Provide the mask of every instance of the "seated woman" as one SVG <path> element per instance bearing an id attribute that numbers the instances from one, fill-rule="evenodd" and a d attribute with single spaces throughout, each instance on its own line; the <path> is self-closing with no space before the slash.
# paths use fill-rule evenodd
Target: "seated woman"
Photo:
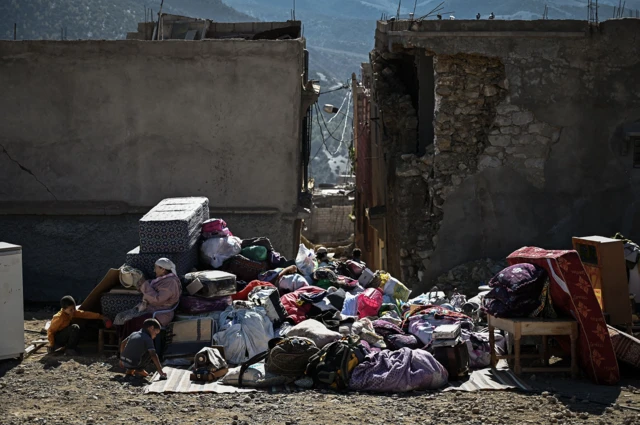
<path id="1" fill-rule="evenodd" d="M 115 318 L 114 323 L 118 328 L 120 337 L 124 339 L 134 332 L 140 329 L 143 322 L 147 319 L 152 317 L 154 312 L 161 311 L 172 310 L 179 301 L 182 291 L 182 285 L 177 275 L 174 263 L 165 258 L 161 258 L 156 261 L 154 270 L 157 277 L 151 281 L 141 280 L 137 285 L 139 290 L 143 295 L 143 301 L 137 306 L 132 309 L 119 313 Z M 163 327 L 169 324 L 172 320 L 174 316 L 174 311 L 168 311 L 156 315 L 155 319 L 158 320 Z"/>

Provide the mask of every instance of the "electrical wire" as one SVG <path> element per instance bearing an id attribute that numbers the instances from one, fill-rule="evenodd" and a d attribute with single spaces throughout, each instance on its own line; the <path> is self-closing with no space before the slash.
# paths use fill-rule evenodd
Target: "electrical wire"
<path id="1" fill-rule="evenodd" d="M 318 111 L 318 114 L 321 115 L 325 128 L 330 137 L 339 142 L 342 140 L 337 139 L 334 135 L 329 129 L 328 127 L 328 123 L 325 121 L 324 116 L 325 115 L 321 114 L 320 109 L 318 103 L 316 103 L 316 107 Z M 347 115 L 348 114 L 343 114 L 343 118 L 342 119 L 344 120 L 346 118 L 352 118 Z M 338 122 L 338 126 L 342 125 L 342 121 Z"/>
<path id="2" fill-rule="evenodd" d="M 341 137 L 341 144 L 342 144 L 346 130 L 347 126 L 347 120 L 344 120 L 344 126 L 343 131 Z M 352 95 L 351 91 L 347 93 L 349 93 L 347 107 L 347 109 L 348 111 L 351 105 Z"/>
<path id="3" fill-rule="evenodd" d="M 349 87 L 349 85 L 347 84 L 343 84 L 343 85 L 337 88 L 325 91 L 326 92 L 320 92 L 319 95 L 327 94 L 341 90 L 348 89 Z"/>
<path id="4" fill-rule="evenodd" d="M 313 105 L 316 109 L 316 119 L 320 132 L 323 145 L 331 157 L 336 157 L 340 150 L 341 146 L 334 152 L 328 147 L 327 143 L 322 126 L 318 117 L 318 115 L 322 116 L 324 122 L 324 117 L 320 111 L 318 104 L 317 103 Z M 336 141 L 341 142 L 329 131 L 325 121 L 324 125 L 327 132 Z M 315 158 L 319 152 L 319 150 L 314 157 Z"/>
<path id="5" fill-rule="evenodd" d="M 338 111 L 329 119 L 328 123 L 332 122 L 332 121 L 335 117 L 339 115 L 345 102 L 349 96 L 350 92 L 350 91 L 346 93 L 340 106 L 338 109 Z"/>

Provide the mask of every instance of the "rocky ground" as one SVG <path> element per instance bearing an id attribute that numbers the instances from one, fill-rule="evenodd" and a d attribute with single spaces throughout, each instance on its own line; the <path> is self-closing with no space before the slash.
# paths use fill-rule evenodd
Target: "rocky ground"
<path id="1" fill-rule="evenodd" d="M 143 424 L 224 424 L 234 425 L 255 424 L 265 425 L 342 424 L 364 423 L 369 424 L 565 424 L 640 424 L 640 381 L 624 381 L 620 387 L 596 387 L 584 380 L 578 381 L 540 376 L 527 378 L 541 390 L 533 394 L 510 392 L 459 393 L 447 392 L 416 392 L 398 395 L 373 395 L 361 393 L 338 393 L 323 391 L 309 391 L 292 394 L 271 394 L 264 392 L 225 395 L 209 394 L 143 395 L 143 389 L 146 382 L 140 379 L 125 379 L 115 366 L 117 360 L 88 353 L 82 357 L 50 357 L 42 350 L 22 362 L 0 362 L 0 424 L 127 424 L 133 422 Z M 51 312 L 26 312 L 25 329 L 40 330 Z M 33 333 L 25 333 L 25 338 L 30 341 L 43 336 Z"/>

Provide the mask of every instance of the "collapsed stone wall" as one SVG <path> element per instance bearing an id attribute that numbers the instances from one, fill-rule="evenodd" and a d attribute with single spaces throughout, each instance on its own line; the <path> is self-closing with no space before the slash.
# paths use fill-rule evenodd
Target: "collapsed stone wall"
<path id="1" fill-rule="evenodd" d="M 418 291 L 429 289 L 442 274 L 463 263 L 480 258 L 500 259 L 524 244 L 569 250 L 572 236 L 596 233 L 608 235 L 622 230 L 632 236 L 640 221 L 640 169 L 636 168 L 629 135 L 640 118 L 640 59 L 638 43 L 624 43 L 619 40 L 634 40 L 640 27 L 639 20 L 611 20 L 596 25 L 575 21 L 508 22 L 426 21 L 418 23 L 379 22 L 376 34 L 377 51 L 416 56 L 419 71 L 429 73 L 429 63 L 433 61 L 433 74 L 424 79 L 420 95 L 434 93 L 435 106 L 428 98 L 418 106 L 435 109 L 432 129 L 424 121 L 429 111 L 417 110 L 420 130 L 435 134 L 432 146 L 426 152 L 415 149 L 415 133 L 403 141 L 396 123 L 385 122 L 385 132 L 394 135 L 395 154 L 385 161 L 390 179 L 387 220 L 403 231 L 389 230 L 388 238 L 396 241 L 387 251 L 396 257 L 397 274 Z M 380 80 L 405 79 L 411 75 L 401 74 L 375 77 L 374 89 Z M 405 113 L 388 99 L 378 99 L 397 115 Z M 424 145 L 425 132 L 417 138 Z M 395 93 L 406 97 L 410 92 Z M 434 58 L 425 60 L 424 53 Z"/>
<path id="2" fill-rule="evenodd" d="M 438 243 L 438 235 L 444 216 L 443 211 L 446 200 L 466 179 L 488 168 L 509 166 L 521 174 L 537 188 L 544 186 L 544 168 L 552 145 L 559 140 L 561 129 L 536 119 L 532 112 L 511 103 L 509 82 L 506 75 L 504 63 L 498 58 L 472 54 L 438 55 L 434 56 L 435 107 L 433 116 L 434 140 L 422 156 L 416 156 L 418 118 L 419 113 L 414 106 L 415 102 L 402 79 L 400 70 L 402 54 L 374 53 L 372 59 L 375 75 L 375 92 L 382 111 L 385 147 L 390 168 L 396 171 L 390 175 L 388 190 L 388 256 L 399 255 L 395 262 L 400 265 L 398 270 L 393 270 L 394 258 L 389 258 L 390 269 L 399 275 L 404 282 L 413 285 L 422 282 Z M 418 50 L 410 54 L 425 54 L 423 50 Z"/>
<path id="3" fill-rule="evenodd" d="M 434 57 L 435 84 L 434 141 L 421 158 L 413 154 L 400 154 L 400 161 L 395 174 L 396 178 L 404 179 L 396 204 L 396 209 L 412 219 L 400 249 L 402 279 L 411 284 L 420 282 L 438 242 L 438 233 L 443 217 L 442 209 L 448 195 L 469 176 L 475 174 L 483 165 L 482 156 L 490 145 L 488 131 L 496 117 L 498 107 L 506 97 L 508 84 L 506 80 L 504 66 L 498 59 L 473 55 L 461 55 L 449 56 L 443 55 Z M 425 193 L 417 193 L 419 187 Z M 416 202 L 422 204 L 416 210 Z M 420 180 L 421 184 L 410 179 Z"/>
<path id="4" fill-rule="evenodd" d="M 428 192 L 425 181 L 420 177 L 423 172 L 427 172 L 427 164 L 420 164 L 417 170 L 411 169 L 407 174 L 402 172 L 404 153 L 416 148 L 418 137 L 418 118 L 414 100 L 411 96 L 409 89 L 400 76 L 406 58 L 406 54 L 379 53 L 374 51 L 370 57 L 374 73 L 374 95 L 380 111 L 381 122 L 374 123 L 382 134 L 382 150 L 388 170 L 398 169 L 395 174 L 389 171 L 387 185 L 387 236 L 386 245 L 388 271 L 407 282 L 409 277 L 417 273 L 416 267 L 408 263 L 399 255 L 406 246 L 417 246 L 420 232 L 415 232 L 415 225 L 427 201 Z M 407 54 L 413 56 L 412 51 Z"/>

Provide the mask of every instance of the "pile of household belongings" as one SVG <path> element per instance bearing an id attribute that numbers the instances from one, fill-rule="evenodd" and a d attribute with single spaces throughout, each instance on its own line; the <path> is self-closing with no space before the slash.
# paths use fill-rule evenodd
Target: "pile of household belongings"
<path id="1" fill-rule="evenodd" d="M 510 266 L 493 278 L 486 289 L 468 300 L 461 294 L 446 295 L 438 291 L 414 296 L 404 284 L 384 271 L 371 271 L 362 261 L 317 257 L 315 252 L 301 245 L 295 259 L 289 260 L 278 253 L 267 237 L 241 239 L 233 235 L 223 219 L 209 219 L 207 198 L 165 199 L 141 220 L 141 246 L 129 253 L 126 265 L 152 278 L 152 262 L 159 257 L 168 257 L 174 261 L 184 285 L 184 292 L 168 332 L 164 361 L 182 361 L 193 368 L 192 378 L 207 381 L 219 378 L 222 384 L 253 387 L 267 387 L 293 383 L 304 388 L 318 387 L 385 392 L 401 392 L 441 388 L 450 381 L 465 378 L 471 369 L 488 368 L 491 357 L 488 334 L 478 323 L 488 313 L 500 317 L 554 317 L 565 315 L 577 318 L 581 327 L 580 348 L 582 369 L 597 383 L 614 383 L 619 377 L 616 359 L 601 311 L 575 251 L 548 251 L 525 247 L 509 257 Z M 505 339 L 496 334 L 499 350 L 504 351 Z M 208 347 L 218 347 L 215 355 Z"/>

